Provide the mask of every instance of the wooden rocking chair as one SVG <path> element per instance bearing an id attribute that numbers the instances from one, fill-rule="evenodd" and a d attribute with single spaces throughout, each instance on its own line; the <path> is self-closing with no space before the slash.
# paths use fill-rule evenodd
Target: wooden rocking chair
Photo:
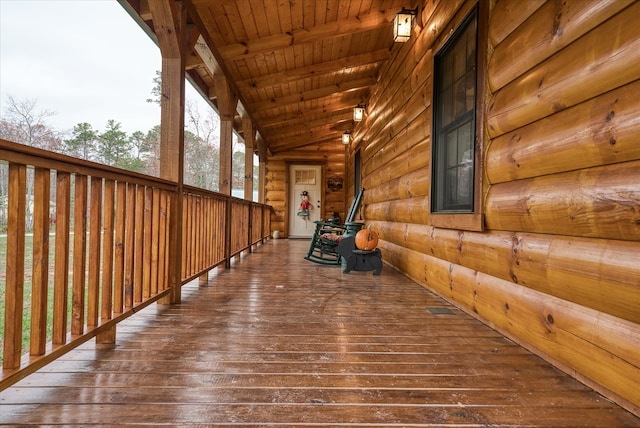
<path id="1" fill-rule="evenodd" d="M 342 238 L 348 232 L 355 235 L 361 228 L 363 223 L 354 222 L 357 213 L 361 204 L 365 188 L 362 188 L 353 201 L 345 219 L 344 225 L 330 221 L 313 221 L 316 225 L 315 231 L 311 239 L 310 246 L 305 259 L 323 265 L 341 265 L 341 256 L 337 253 L 336 249 Z"/>

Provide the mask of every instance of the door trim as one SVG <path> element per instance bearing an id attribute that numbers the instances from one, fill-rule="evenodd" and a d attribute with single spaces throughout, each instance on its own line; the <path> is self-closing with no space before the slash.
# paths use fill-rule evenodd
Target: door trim
<path id="1" fill-rule="evenodd" d="M 326 168 L 326 162 L 299 160 L 289 160 L 285 162 L 285 192 L 284 214 L 285 212 L 284 221 L 284 238 L 289 238 L 290 224 L 290 208 L 292 203 L 297 205 L 295 201 L 290 201 L 290 196 L 292 183 L 290 182 L 291 168 L 293 166 L 301 165 L 310 166 L 320 166 L 321 170 L 320 200 L 322 209 L 324 209 L 325 203 L 325 194 L 326 188 L 325 184 Z M 323 218 L 323 212 L 320 213 L 320 218 Z"/>

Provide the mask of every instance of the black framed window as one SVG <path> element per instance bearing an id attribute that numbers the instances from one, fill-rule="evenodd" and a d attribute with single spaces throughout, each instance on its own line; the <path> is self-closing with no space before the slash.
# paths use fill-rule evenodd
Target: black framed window
<path id="1" fill-rule="evenodd" d="M 474 208 L 474 191 L 476 116 L 477 72 L 477 10 L 475 8 L 434 58 L 434 106 L 432 167 L 432 213 L 472 213 Z"/>

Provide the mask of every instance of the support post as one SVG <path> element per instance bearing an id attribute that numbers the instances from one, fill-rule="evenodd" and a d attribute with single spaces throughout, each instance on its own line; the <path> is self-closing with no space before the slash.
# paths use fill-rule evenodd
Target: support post
<path id="1" fill-rule="evenodd" d="M 220 117 L 220 160 L 219 183 L 219 192 L 226 195 L 231 195 L 232 183 L 231 184 L 232 172 L 232 163 L 233 133 L 234 119 L 236 112 L 238 98 L 234 92 L 226 77 L 221 75 L 215 75 L 214 81 L 217 98 Z"/>
<path id="2" fill-rule="evenodd" d="M 186 9 L 184 2 L 180 0 L 157 0 L 149 3 L 162 57 L 162 66 L 160 156 L 160 177 L 176 182 L 176 191 L 171 199 L 169 219 L 169 240 L 172 244 L 169 249 L 168 272 L 168 284 L 172 291 L 167 298 L 163 299 L 158 303 L 179 303 L 181 299 L 182 235 L 184 159 L 184 121 L 186 44 L 187 40 Z"/>
<path id="3" fill-rule="evenodd" d="M 265 202 L 265 196 L 266 176 L 266 167 L 267 151 L 263 140 L 260 135 L 256 139 L 256 143 L 258 154 L 259 168 L 258 175 L 259 173 L 258 198 L 258 202 L 264 204 Z"/>
<path id="4" fill-rule="evenodd" d="M 248 115 L 242 116 L 242 128 L 244 137 L 245 149 L 244 180 L 244 199 L 251 201 L 253 201 L 253 184 L 254 176 L 253 172 L 254 164 L 255 128 L 251 119 Z M 253 204 L 249 204 L 249 215 L 248 240 L 249 252 L 252 252 L 253 247 L 252 242 L 253 229 L 255 226 L 253 223 Z"/>
<path id="5" fill-rule="evenodd" d="M 245 116 L 242 119 L 242 124 L 245 146 L 245 155 L 244 178 L 244 199 L 252 201 L 253 199 L 253 193 L 254 173 L 253 175 L 254 161 L 255 135 L 256 134 L 251 117 Z"/>
<path id="6" fill-rule="evenodd" d="M 225 76 L 219 75 L 214 77 L 214 81 L 217 98 L 220 117 L 220 158 L 219 181 L 219 192 L 226 195 L 231 196 L 232 182 L 231 184 L 232 172 L 232 155 L 234 118 L 237 106 L 237 97 Z M 228 197 L 226 211 L 224 252 L 225 262 L 225 267 L 229 269 L 231 261 L 231 240 L 232 212 L 231 199 Z"/>

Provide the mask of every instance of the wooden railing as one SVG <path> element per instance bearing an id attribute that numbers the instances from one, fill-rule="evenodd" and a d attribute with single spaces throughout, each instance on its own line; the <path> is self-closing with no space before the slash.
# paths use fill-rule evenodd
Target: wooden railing
<path id="1" fill-rule="evenodd" d="M 8 196 L 6 206 L 0 205 L 7 218 L 5 273 L 0 270 L 0 277 L 5 283 L 3 336 L 1 390 L 81 344 L 95 337 L 98 343 L 114 343 L 117 323 L 152 303 L 170 295 L 169 264 L 175 243 L 170 241 L 172 207 L 182 199 L 182 261 L 180 286 L 224 262 L 229 267 L 231 258 L 269 236 L 271 207 L 187 186 L 180 195 L 175 183 L 9 142 L 0 138 L 0 162 L 7 173 Z M 26 338 L 30 345 L 22 347 Z"/>
<path id="2" fill-rule="evenodd" d="M 197 188 L 185 186 L 183 204 L 183 256 L 182 275 L 183 283 L 202 275 L 212 268 L 224 263 L 228 266 L 232 257 L 244 251 L 251 251 L 252 246 L 264 240 L 270 233 L 270 220 L 271 208 L 265 205 Z"/>

